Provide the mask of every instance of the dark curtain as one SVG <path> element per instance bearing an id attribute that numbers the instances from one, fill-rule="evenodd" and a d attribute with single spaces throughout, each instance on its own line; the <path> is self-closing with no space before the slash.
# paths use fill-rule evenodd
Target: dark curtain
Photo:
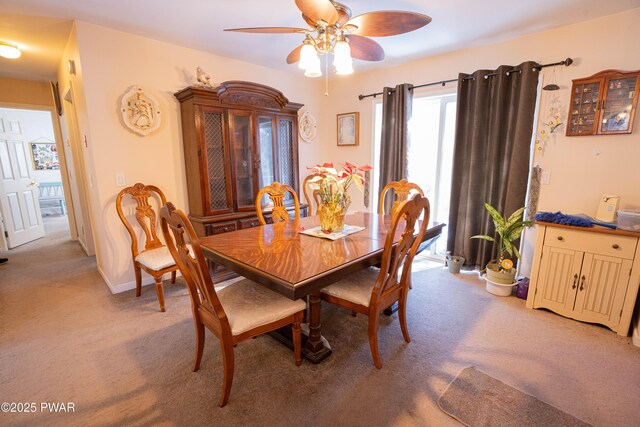
<path id="1" fill-rule="evenodd" d="M 466 257 L 466 266 L 484 268 L 487 262 L 497 256 L 497 246 L 488 241 L 469 238 L 477 234 L 494 235 L 493 221 L 482 203 L 487 202 L 496 208 L 503 216 L 509 215 L 524 205 L 526 196 L 530 154 L 539 70 L 535 68 L 536 62 L 525 62 L 516 67 L 504 65 L 495 70 L 480 70 L 470 75 L 460 74 L 458 80 L 457 117 L 452 179 L 447 249 L 452 254 Z"/>
<path id="2" fill-rule="evenodd" d="M 380 173 L 379 190 L 383 189 L 386 184 L 392 181 L 406 179 L 407 173 L 408 133 L 408 123 L 411 117 L 413 96 L 412 85 L 408 84 L 400 84 L 393 89 L 385 87 L 383 91 L 383 106 L 380 157 Z M 390 213 L 393 200 L 389 196 L 385 202 L 385 211 Z"/>

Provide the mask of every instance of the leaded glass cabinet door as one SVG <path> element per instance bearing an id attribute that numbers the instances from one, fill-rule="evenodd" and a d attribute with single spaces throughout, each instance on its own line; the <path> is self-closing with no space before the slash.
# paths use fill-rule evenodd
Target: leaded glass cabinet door
<path id="1" fill-rule="evenodd" d="M 276 118 L 272 115 L 265 115 L 261 114 L 257 116 L 257 141 L 259 156 L 258 168 L 259 188 L 269 185 L 278 180 L 276 173 L 276 155 L 274 152 L 274 141 L 276 137 Z M 268 196 L 263 197 L 262 205 L 265 206 L 268 202 Z"/>
<path id="2" fill-rule="evenodd" d="M 285 116 L 278 116 L 277 155 L 278 160 L 276 164 L 278 174 L 279 182 L 288 184 L 298 192 L 298 172 L 294 165 L 297 165 L 297 161 L 298 156 L 297 149 L 297 144 L 294 143 L 297 130 L 294 118 Z M 288 195 L 284 200 L 290 200 L 292 196 Z"/>
<path id="3" fill-rule="evenodd" d="M 235 174 L 235 196 L 238 210 L 253 210 L 255 201 L 254 198 L 257 192 L 254 172 L 258 164 L 258 160 L 254 154 L 251 111 L 235 110 L 229 113 L 230 129 L 230 142 Z"/>
<path id="4" fill-rule="evenodd" d="M 228 149 L 225 145 L 225 140 L 224 136 L 226 132 L 225 117 L 224 110 L 210 107 L 201 107 L 203 147 L 200 151 L 204 183 L 206 183 L 203 193 L 204 214 L 209 215 L 232 212 L 232 204 L 230 182 L 229 154 Z"/>

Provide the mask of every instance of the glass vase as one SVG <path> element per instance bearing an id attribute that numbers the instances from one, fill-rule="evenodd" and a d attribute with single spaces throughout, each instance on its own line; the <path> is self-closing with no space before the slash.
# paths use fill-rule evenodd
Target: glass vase
<path id="1" fill-rule="evenodd" d="M 320 221 L 321 230 L 325 233 L 334 233 L 343 231 L 344 227 L 344 218 L 348 207 L 350 203 L 350 199 L 346 198 L 338 202 L 320 203 L 318 207 L 318 213 Z"/>

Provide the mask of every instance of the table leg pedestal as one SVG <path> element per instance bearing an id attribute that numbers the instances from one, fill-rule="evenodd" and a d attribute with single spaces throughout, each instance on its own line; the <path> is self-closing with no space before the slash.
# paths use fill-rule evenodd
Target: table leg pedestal
<path id="1" fill-rule="evenodd" d="M 308 336 L 303 333 L 302 340 L 302 353 L 303 357 L 315 364 L 319 363 L 331 354 L 332 350 L 324 344 L 321 333 L 320 314 L 320 305 L 321 301 L 319 292 L 309 295 L 309 308 L 308 312 L 309 330 Z M 293 342 L 292 338 L 291 327 L 289 326 L 268 333 L 280 342 L 293 349 Z"/>

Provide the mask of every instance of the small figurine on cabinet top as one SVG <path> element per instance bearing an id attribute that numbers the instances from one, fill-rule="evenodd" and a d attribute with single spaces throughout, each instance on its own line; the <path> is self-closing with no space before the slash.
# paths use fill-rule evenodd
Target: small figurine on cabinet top
<path id="1" fill-rule="evenodd" d="M 197 68 L 197 81 L 199 86 L 206 87 L 212 87 L 211 78 L 199 65 Z"/>

